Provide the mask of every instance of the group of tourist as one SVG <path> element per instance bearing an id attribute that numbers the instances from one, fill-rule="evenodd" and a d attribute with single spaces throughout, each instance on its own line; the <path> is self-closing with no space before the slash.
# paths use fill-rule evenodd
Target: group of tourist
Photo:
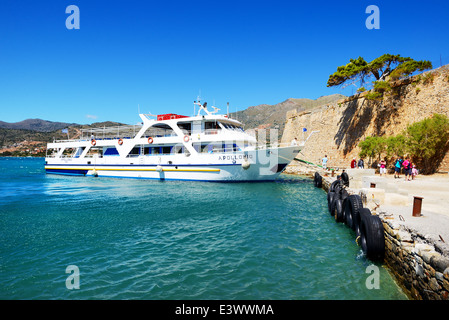
<path id="1" fill-rule="evenodd" d="M 418 171 L 415 164 L 411 162 L 409 157 L 406 157 L 404 161 L 403 157 L 402 157 L 398 157 L 394 163 L 394 178 L 400 178 L 401 171 L 404 173 L 406 181 L 414 180 L 417 175 L 418 175 Z M 380 176 L 387 174 L 387 163 L 386 158 L 382 158 L 378 164 Z M 363 163 L 363 157 L 356 163 L 355 157 L 351 163 L 351 168 L 364 168 Z"/>
<path id="2" fill-rule="evenodd" d="M 357 162 L 355 158 L 353 158 L 353 160 L 351 162 L 351 168 L 365 169 L 364 168 L 364 159 L 362 158 L 360 158 Z"/>
<path id="3" fill-rule="evenodd" d="M 400 178 L 401 170 L 405 176 L 405 181 L 414 180 L 417 175 L 418 175 L 418 171 L 415 164 L 411 162 L 409 157 L 405 157 L 405 159 L 402 157 L 398 157 L 394 162 L 394 178 Z M 387 175 L 387 158 L 382 158 L 378 164 L 380 176 Z M 353 169 L 357 168 L 360 169 L 364 169 L 364 160 L 362 156 L 358 161 L 354 157 L 350 166 Z M 326 154 L 321 160 L 322 166 L 326 170 L 328 159 Z"/>
<path id="4" fill-rule="evenodd" d="M 406 157 L 404 161 L 403 157 L 399 157 L 395 160 L 394 169 L 395 169 L 394 178 L 400 178 L 400 175 L 401 169 L 404 173 L 406 182 L 407 181 L 414 180 L 416 176 L 417 174 L 418 176 L 418 171 L 415 164 L 411 162 L 409 157 Z"/>
<path id="5" fill-rule="evenodd" d="M 415 164 L 411 162 L 409 157 L 404 158 L 399 156 L 394 162 L 394 178 L 400 178 L 401 171 L 404 173 L 406 181 L 414 180 L 417 175 L 418 175 L 418 171 Z M 387 163 L 386 158 L 382 158 L 378 164 L 380 176 L 387 174 Z M 362 157 L 357 161 L 354 157 L 350 166 L 353 170 L 355 168 L 364 169 L 364 161 Z"/>

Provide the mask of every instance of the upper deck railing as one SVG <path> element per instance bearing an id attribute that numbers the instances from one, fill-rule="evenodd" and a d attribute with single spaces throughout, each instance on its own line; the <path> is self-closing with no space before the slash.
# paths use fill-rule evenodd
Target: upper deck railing
<path id="1" fill-rule="evenodd" d="M 80 139 L 81 140 L 89 140 L 94 139 L 99 140 L 125 138 L 132 138 L 139 132 L 143 125 L 139 124 L 137 125 L 130 125 L 107 127 L 99 128 L 81 129 L 82 133 Z"/>

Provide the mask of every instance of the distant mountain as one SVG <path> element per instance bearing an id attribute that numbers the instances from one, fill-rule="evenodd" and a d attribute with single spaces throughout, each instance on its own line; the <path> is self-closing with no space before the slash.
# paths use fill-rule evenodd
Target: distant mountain
<path id="1" fill-rule="evenodd" d="M 116 126 L 123 125 L 123 123 L 113 122 L 110 121 L 94 123 L 90 125 L 82 125 L 74 123 L 72 124 L 69 123 L 55 122 L 37 119 L 30 119 L 15 123 L 9 123 L 0 121 L 0 148 L 20 143 L 24 141 L 31 141 L 38 142 L 45 144 L 56 139 L 67 139 L 67 135 L 71 140 L 79 137 L 82 129 Z M 68 129 L 68 133 L 62 133 L 62 129 L 66 128 Z"/>
<path id="2" fill-rule="evenodd" d="M 0 121 L 0 128 L 8 129 L 23 130 L 30 130 L 40 132 L 50 132 L 69 127 L 70 126 L 76 126 L 79 124 L 72 123 L 54 122 L 45 120 L 37 119 L 28 119 L 15 123 L 11 123 Z"/>
<path id="3" fill-rule="evenodd" d="M 278 127 L 279 133 L 279 137 L 281 137 L 283 132 L 286 119 L 286 113 L 291 110 L 296 109 L 300 112 L 301 111 L 311 110 L 324 105 L 333 103 L 347 96 L 339 94 L 332 94 L 334 95 L 322 96 L 315 100 L 305 98 L 301 99 L 290 98 L 280 103 L 273 105 L 263 104 L 247 108 L 246 110 L 230 113 L 231 118 L 236 119 L 245 124 L 245 129 L 250 129 L 261 128 L 270 129 Z"/>
<path id="4" fill-rule="evenodd" d="M 126 125 L 127 124 L 117 122 L 109 121 L 105 121 L 103 122 L 99 122 L 93 123 L 89 125 L 78 125 L 79 130 L 80 129 L 97 128 L 107 127 L 118 126 Z"/>

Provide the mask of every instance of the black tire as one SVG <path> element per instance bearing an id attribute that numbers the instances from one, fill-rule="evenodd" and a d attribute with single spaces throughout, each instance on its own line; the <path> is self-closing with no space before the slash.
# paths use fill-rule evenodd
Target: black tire
<path id="1" fill-rule="evenodd" d="M 317 172 L 315 172 L 314 179 L 314 186 L 318 188 L 322 188 L 322 176 Z"/>
<path id="2" fill-rule="evenodd" d="M 345 214 L 345 222 L 347 226 L 354 230 L 355 230 L 355 226 L 354 221 L 359 221 L 356 219 L 359 219 L 358 214 L 359 209 L 363 208 L 362 200 L 361 199 L 359 195 L 349 195 L 346 199 L 345 211 L 344 216 Z"/>
<path id="3" fill-rule="evenodd" d="M 320 174 L 317 179 L 316 187 L 321 188 L 322 188 L 322 177 Z"/>
<path id="4" fill-rule="evenodd" d="M 353 216 L 353 220 L 354 230 L 356 234 L 356 238 L 357 237 L 361 236 L 361 227 L 362 221 L 364 218 L 365 217 L 371 216 L 371 211 L 367 208 L 360 208 L 355 216 Z"/>
<path id="5" fill-rule="evenodd" d="M 344 201 L 340 199 L 336 199 L 335 201 L 334 199 L 334 215 L 336 222 L 343 222 L 344 220 L 344 216 L 343 203 Z"/>
<path id="6" fill-rule="evenodd" d="M 341 189 L 341 194 L 340 199 L 344 201 L 349 195 L 349 194 L 346 189 Z"/>
<path id="7" fill-rule="evenodd" d="M 317 183 L 319 174 L 318 172 L 315 172 L 314 177 L 314 186 L 317 187 Z"/>
<path id="8" fill-rule="evenodd" d="M 347 173 L 345 172 L 344 171 L 341 175 L 341 179 L 343 184 L 344 185 L 348 187 L 349 187 L 349 177 Z"/>
<path id="9" fill-rule="evenodd" d="M 335 192 L 336 185 L 340 184 L 340 181 L 338 180 L 336 180 L 332 182 L 329 188 L 330 193 L 331 192 Z"/>
<path id="10" fill-rule="evenodd" d="M 333 198 L 331 203 L 330 212 L 329 212 L 333 218 L 335 215 L 335 211 L 336 205 L 338 198 L 339 197 L 334 196 L 334 198 Z"/>
<path id="11" fill-rule="evenodd" d="M 329 213 L 332 214 L 331 207 L 331 206 L 333 202 L 335 197 L 335 193 L 333 192 L 328 192 L 327 196 L 328 206 Z"/>
<path id="12" fill-rule="evenodd" d="M 350 198 L 347 198 L 345 202 L 344 213 L 344 222 L 348 227 L 352 229 L 353 223 L 351 210 L 350 206 L 351 206 L 349 201 L 348 199 Z"/>
<path id="13" fill-rule="evenodd" d="M 364 215 L 362 220 L 361 229 L 360 243 L 363 251 L 366 255 L 368 259 L 376 261 L 383 261 L 385 254 L 385 241 L 384 230 L 382 222 L 378 216 L 372 215 L 368 216 Z"/>
<path id="14" fill-rule="evenodd" d="M 334 189 L 333 189 L 335 193 L 337 198 L 340 199 L 341 199 L 341 195 L 342 187 L 340 184 L 336 184 L 334 187 Z"/>

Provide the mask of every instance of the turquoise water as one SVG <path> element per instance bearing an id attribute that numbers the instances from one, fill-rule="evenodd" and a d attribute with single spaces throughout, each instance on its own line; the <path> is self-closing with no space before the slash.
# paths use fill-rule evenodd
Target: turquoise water
<path id="1" fill-rule="evenodd" d="M 264 183 L 220 183 L 161 181 L 46 175 L 43 169 L 44 160 L 27 158 L 0 158 L 0 299 L 214 299 L 283 299 L 288 300 L 313 299 L 406 299 L 387 271 L 380 264 L 380 289 L 368 289 L 365 284 L 369 274 L 365 272 L 372 263 L 364 257 L 354 240 L 354 233 L 342 224 L 336 224 L 327 212 L 326 193 L 314 187 L 311 179 L 284 175 L 278 182 Z M 67 290 L 66 280 L 71 274 L 65 271 L 70 264 L 79 267 L 79 289 Z"/>

